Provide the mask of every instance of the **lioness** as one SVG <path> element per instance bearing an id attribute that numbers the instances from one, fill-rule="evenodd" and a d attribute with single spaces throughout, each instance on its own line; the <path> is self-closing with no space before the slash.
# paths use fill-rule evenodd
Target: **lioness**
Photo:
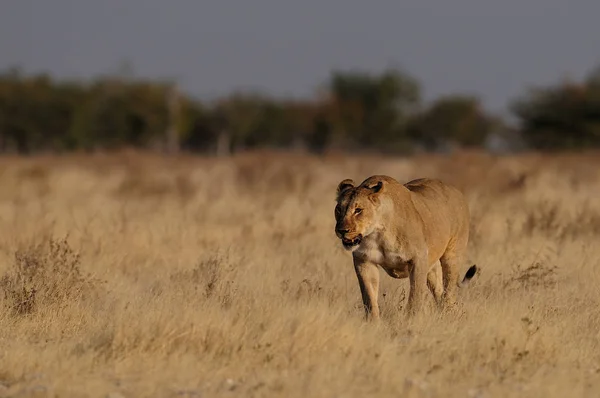
<path id="1" fill-rule="evenodd" d="M 378 299 L 379 277 L 378 264 L 393 278 L 410 278 L 410 290 L 407 308 L 410 315 L 421 309 L 429 288 L 435 299 L 441 306 L 453 306 L 456 302 L 456 289 L 459 285 L 458 270 L 465 257 L 469 235 L 469 212 L 467 202 L 459 190 L 436 179 L 416 179 L 403 185 L 389 176 L 377 175 L 368 178 L 357 187 L 351 179 L 342 180 L 337 187 L 337 204 L 335 208 L 335 233 L 342 242 L 344 248 L 352 252 L 354 265 L 360 288 L 367 319 L 379 319 Z M 469 280 L 474 276 L 477 270 L 474 264 L 468 270 L 462 282 Z"/>

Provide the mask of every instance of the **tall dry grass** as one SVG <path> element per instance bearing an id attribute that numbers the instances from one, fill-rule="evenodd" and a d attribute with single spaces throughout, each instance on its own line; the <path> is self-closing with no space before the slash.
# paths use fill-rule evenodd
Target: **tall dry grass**
<path id="1" fill-rule="evenodd" d="M 213 396 L 324 397 L 380 396 L 385 397 L 591 397 L 600 394 L 600 161 L 595 155 L 528 155 L 499 158 L 475 153 L 444 157 L 425 156 L 406 159 L 331 156 L 326 158 L 262 153 L 237 156 L 233 159 L 169 158 L 132 154 L 91 157 L 0 159 L 0 396 L 140 397 L 209 397 Z M 348 177 L 359 180 L 375 173 L 389 174 L 403 181 L 422 176 L 439 177 L 460 187 L 469 198 L 472 215 L 472 234 L 468 264 L 477 263 L 482 271 L 473 284 L 459 293 L 463 309 L 457 314 L 434 313 L 408 320 L 403 312 L 408 283 L 382 275 L 382 322 L 378 327 L 365 323 L 357 284 L 349 254 L 342 249 L 333 232 L 334 190 L 340 180 Z"/>

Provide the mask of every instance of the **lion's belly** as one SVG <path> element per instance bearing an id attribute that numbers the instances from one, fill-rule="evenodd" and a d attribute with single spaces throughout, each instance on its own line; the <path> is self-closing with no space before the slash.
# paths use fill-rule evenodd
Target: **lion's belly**
<path id="1" fill-rule="evenodd" d="M 385 272 L 392 277 L 397 278 L 407 278 L 409 275 L 409 269 L 407 264 L 395 264 L 391 266 L 386 264 L 380 264 L 380 265 Z"/>
<path id="2" fill-rule="evenodd" d="M 381 266 L 389 275 L 395 278 L 403 278 L 408 277 L 409 267 L 409 263 L 402 254 L 383 250 L 379 246 L 366 244 L 361 246 L 357 251 L 357 254 L 365 260 Z"/>

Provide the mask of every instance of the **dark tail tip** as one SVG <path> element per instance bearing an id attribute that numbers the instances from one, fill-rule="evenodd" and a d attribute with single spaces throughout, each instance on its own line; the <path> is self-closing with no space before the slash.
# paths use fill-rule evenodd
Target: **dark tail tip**
<path id="1" fill-rule="evenodd" d="M 476 274 L 478 270 L 477 265 L 475 264 L 473 264 L 467 271 L 464 277 L 463 282 L 463 283 L 473 278 Z"/>

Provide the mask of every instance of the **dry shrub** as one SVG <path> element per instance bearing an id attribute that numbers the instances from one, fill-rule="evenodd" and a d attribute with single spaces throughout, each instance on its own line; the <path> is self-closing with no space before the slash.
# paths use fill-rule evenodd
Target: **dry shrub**
<path id="1" fill-rule="evenodd" d="M 544 201 L 533 206 L 532 210 L 527 214 L 525 222 L 523 226 L 523 231 L 527 234 L 531 234 L 538 232 L 549 235 L 554 236 L 558 235 L 562 225 L 559 218 L 560 216 L 560 206 L 556 203 L 551 203 Z"/>
<path id="2" fill-rule="evenodd" d="M 102 282 L 82 272 L 80 266 L 80 255 L 71 248 L 65 239 L 61 240 L 50 240 L 16 252 L 12 269 L 0 281 L 0 289 L 4 294 L 4 304 L 14 315 L 21 315 L 30 314 L 42 307 L 53 307 L 60 310 L 89 297 Z"/>
<path id="3" fill-rule="evenodd" d="M 10 185 L 5 183 L 2 191 L 13 190 L 13 197 L 25 197 L 34 196 L 42 198 L 48 195 L 51 190 L 50 178 L 51 172 L 48 168 L 36 163 L 27 162 L 23 165 L 14 166 L 14 172 L 7 175 L 12 181 Z M 12 195 L 7 192 L 2 192 L 2 197 L 9 197 Z"/>
<path id="4" fill-rule="evenodd" d="M 21 179 L 31 180 L 37 182 L 44 181 L 49 177 L 49 173 L 48 168 L 37 164 L 26 166 L 18 170 L 17 175 L 18 178 Z"/>
<path id="5" fill-rule="evenodd" d="M 187 202 L 193 197 L 196 192 L 196 187 L 193 183 L 188 175 L 181 172 L 172 177 L 163 177 L 150 173 L 130 170 L 115 190 L 114 193 L 117 197 L 122 198 L 140 199 L 151 198 L 161 199 L 162 197 L 173 195 L 182 201 Z"/>
<path id="6" fill-rule="evenodd" d="M 535 291 L 541 292 L 550 291 L 557 287 L 559 279 L 559 267 L 556 263 L 557 254 L 551 246 L 543 245 L 535 254 L 532 260 L 528 261 L 521 259 L 513 258 L 505 269 L 494 272 L 481 283 L 481 274 L 486 272 L 488 267 L 479 265 L 479 271 L 477 277 L 470 281 L 470 286 L 468 291 L 477 291 L 485 298 L 491 300 L 509 294 L 529 294 Z M 526 253 L 528 258 L 530 253 Z"/>
<path id="7" fill-rule="evenodd" d="M 292 192 L 298 192 L 310 186 L 315 179 L 313 168 L 308 166 L 313 162 L 310 158 L 301 160 L 294 162 L 293 159 L 277 156 L 265 156 L 263 157 L 255 157 L 243 158 L 236 162 L 236 175 L 237 182 L 243 191 L 250 192 L 257 194 L 274 193 L 286 195 Z"/>
<path id="8" fill-rule="evenodd" d="M 337 290 L 330 285 L 330 281 L 325 280 L 321 281 L 315 278 L 304 278 L 301 280 L 292 280 L 286 277 L 280 284 L 282 296 L 291 298 L 296 304 L 305 305 L 313 305 L 317 304 L 324 305 L 332 309 L 336 308 L 342 298 Z M 362 303 L 360 307 L 362 310 Z"/>
<path id="9" fill-rule="evenodd" d="M 216 255 L 213 255 L 204 260 L 199 261 L 194 268 L 177 272 L 170 275 L 168 289 L 174 288 L 180 291 L 186 299 L 217 300 L 222 307 L 230 307 L 236 293 L 235 270 L 228 257 Z"/>
<path id="10" fill-rule="evenodd" d="M 505 280 L 503 284 L 505 289 L 530 289 L 535 287 L 546 288 L 550 288 L 555 286 L 557 281 L 557 266 L 541 262 L 536 262 L 528 266 L 518 266 L 514 267 L 512 272 L 508 279 Z"/>
<path id="11" fill-rule="evenodd" d="M 583 236 L 596 235 L 600 235 L 600 213 L 590 207 L 589 202 L 575 209 L 565 209 L 563 205 L 557 202 L 552 202 L 544 201 L 535 204 L 530 212 L 527 213 L 523 228 L 523 232 L 530 235 L 536 233 L 540 233 L 545 236 L 558 238 L 560 240 L 567 238 L 578 238 Z M 568 210 L 572 214 L 567 214 Z"/>

